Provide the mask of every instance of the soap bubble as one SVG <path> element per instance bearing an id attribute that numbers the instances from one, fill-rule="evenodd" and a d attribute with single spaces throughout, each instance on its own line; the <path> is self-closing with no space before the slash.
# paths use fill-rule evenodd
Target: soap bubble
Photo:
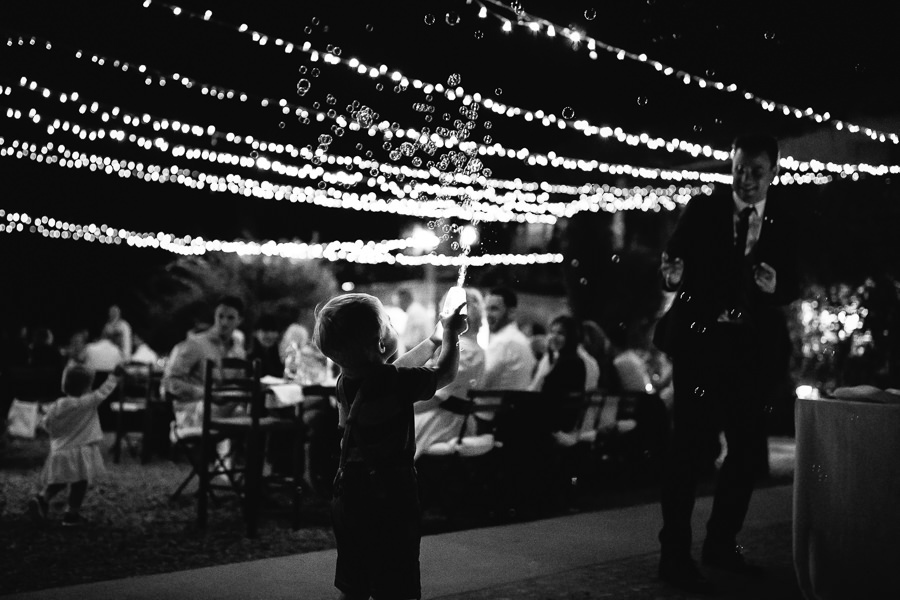
<path id="1" fill-rule="evenodd" d="M 566 119 L 571 119 L 573 118 L 575 113 L 574 112 L 573 108 L 568 106 L 563 108 L 562 112 L 562 116 Z"/>
<path id="2" fill-rule="evenodd" d="M 459 85 L 461 81 L 461 76 L 457 73 L 453 73 L 448 77 L 447 84 L 449 86 L 455 87 Z"/>
<path id="3" fill-rule="evenodd" d="M 429 13 L 424 16 L 424 21 L 426 25 L 433 25 L 435 21 L 435 19 L 434 15 Z"/>
<path id="4" fill-rule="evenodd" d="M 375 87 L 376 91 L 382 91 L 383 89 L 383 85 L 380 83 L 376 83 Z"/>
<path id="5" fill-rule="evenodd" d="M 589 8 L 584 11 L 584 15 L 587 20 L 593 20 L 596 18 L 597 14 L 596 10 L 593 8 Z"/>
<path id="6" fill-rule="evenodd" d="M 458 14 L 452 11 L 445 13 L 445 22 L 450 26 L 455 26 L 460 22 L 460 18 Z"/>
<path id="7" fill-rule="evenodd" d="M 391 159 L 392 160 L 396 161 L 400 159 L 401 157 L 401 152 L 398 150 L 392 150 L 389 155 Z"/>
<path id="8" fill-rule="evenodd" d="M 331 143 L 332 142 L 332 138 L 330 135 L 326 134 L 321 134 L 318 138 L 319 143 L 322 144 L 327 145 Z"/>
<path id="9" fill-rule="evenodd" d="M 484 35 L 482 31 L 480 30 L 476 30 L 474 33 L 474 35 L 475 39 L 479 40 L 483 39 Z"/>

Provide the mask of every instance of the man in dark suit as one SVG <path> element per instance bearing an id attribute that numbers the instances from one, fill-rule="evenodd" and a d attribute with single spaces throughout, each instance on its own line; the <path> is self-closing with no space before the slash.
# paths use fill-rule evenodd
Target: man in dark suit
<path id="1" fill-rule="evenodd" d="M 657 325 L 653 342 L 672 358 L 674 375 L 673 425 L 661 498 L 663 525 L 659 538 L 661 543 L 660 578 L 686 591 L 709 592 L 712 588 L 691 558 L 691 519 L 699 474 L 708 470 L 717 454 L 718 433 L 724 430 L 728 453 L 718 475 L 713 506 L 702 555 L 704 565 L 749 575 L 760 575 L 759 568 L 745 561 L 736 542 L 761 465 L 756 450 L 764 439 L 764 415 L 776 385 L 786 378 L 791 345 L 781 307 L 797 297 L 799 285 L 796 264 L 796 233 L 784 198 L 768 197 L 769 186 L 778 174 L 778 144 L 772 137 L 756 134 L 736 138 L 732 150 L 732 191 L 728 196 L 697 196 L 687 205 L 663 254 L 661 273 L 665 289 L 676 292 L 671 308 Z"/>

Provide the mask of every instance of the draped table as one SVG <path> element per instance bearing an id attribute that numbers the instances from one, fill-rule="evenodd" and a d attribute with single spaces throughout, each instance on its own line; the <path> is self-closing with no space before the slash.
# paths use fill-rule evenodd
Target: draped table
<path id="1" fill-rule="evenodd" d="M 896 597 L 900 594 L 900 402 L 886 403 L 825 399 L 798 399 L 796 406 L 796 465 L 794 487 L 793 550 L 795 569 L 801 591 L 808 600 L 819 600 Z"/>

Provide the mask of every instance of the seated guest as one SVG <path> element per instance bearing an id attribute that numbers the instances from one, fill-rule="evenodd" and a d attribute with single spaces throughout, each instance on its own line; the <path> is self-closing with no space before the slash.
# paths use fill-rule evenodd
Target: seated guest
<path id="1" fill-rule="evenodd" d="M 200 333 L 190 335 L 174 348 L 166 367 L 163 377 L 163 390 L 173 398 L 176 421 L 176 429 L 200 427 L 202 423 L 202 405 L 206 367 L 206 361 L 211 360 L 218 363 L 225 357 L 245 358 L 244 348 L 236 342 L 234 332 L 240 324 L 245 304 L 238 298 L 227 295 L 218 301 L 215 309 L 213 326 Z M 229 416 L 236 410 L 236 405 L 215 405 L 214 409 L 222 416 Z"/>
<path id="2" fill-rule="evenodd" d="M 28 347 L 28 366 L 37 367 L 45 367 L 62 368 L 63 359 L 61 353 L 54 343 L 54 336 L 51 330 L 45 327 L 38 327 L 32 332 L 30 341 Z"/>
<path id="3" fill-rule="evenodd" d="M 614 364 L 614 359 L 617 353 L 614 346 L 604 330 L 594 320 L 586 320 L 582 322 L 583 338 L 582 347 L 597 362 L 600 372 L 597 384 L 598 389 L 614 392 L 620 391 L 620 386 L 617 373 Z"/>
<path id="4" fill-rule="evenodd" d="M 247 348 L 247 359 L 260 359 L 262 368 L 262 374 L 277 377 L 283 377 L 284 365 L 280 356 L 279 347 L 279 341 L 281 337 L 281 332 L 276 318 L 272 315 L 264 314 L 259 318 Z"/>
<path id="5" fill-rule="evenodd" d="M 86 345 L 83 354 L 83 365 L 88 369 L 95 372 L 113 372 L 117 366 L 125 362 L 125 358 L 119 346 L 114 339 L 119 335 L 114 331 L 108 331 L 104 330 L 99 339 Z"/>
<path id="6" fill-rule="evenodd" d="M 125 361 L 130 360 L 133 348 L 132 330 L 130 324 L 122 317 L 120 308 L 116 305 L 111 305 L 108 310 L 108 319 L 103 328 L 102 335 L 109 339 L 114 340 L 121 351 Z"/>
<path id="7" fill-rule="evenodd" d="M 499 287 L 491 290 L 485 301 L 487 319 L 490 335 L 485 357 L 485 375 L 480 387 L 491 390 L 527 390 L 530 385 L 536 361 L 529 340 L 520 330 L 514 320 L 515 311 L 518 304 L 517 294 L 509 288 Z"/>
<path id="8" fill-rule="evenodd" d="M 647 349 L 648 344 L 641 328 L 636 325 L 632 325 L 627 332 L 628 342 L 627 347 L 616 354 L 613 362 L 619 379 L 621 392 L 654 392 L 653 379 L 649 363 L 649 353 Z"/>
<path id="9" fill-rule="evenodd" d="M 452 384 L 438 390 L 432 399 L 414 404 L 416 448 L 415 455 L 416 460 L 432 444 L 451 441 L 457 437 L 466 417 L 458 412 L 469 402 L 467 396 L 468 390 L 478 386 L 485 369 L 485 351 L 478 345 L 477 338 L 481 325 L 484 312 L 484 300 L 478 289 L 466 288 L 468 330 L 459 336 L 459 366 L 457 375 Z"/>
<path id="10" fill-rule="evenodd" d="M 563 315 L 556 318 L 551 322 L 547 351 L 538 366 L 530 387 L 532 391 L 541 391 L 552 400 L 562 399 L 574 392 L 582 392 L 589 388 L 595 389 L 600 370 L 595 361 L 586 351 L 579 351 L 582 335 L 580 323 L 571 316 Z M 577 406 L 571 407 L 567 406 L 553 416 L 555 430 L 568 431 L 574 428 L 577 415 Z"/>
<path id="11" fill-rule="evenodd" d="M 83 364 L 85 357 L 85 352 L 89 338 L 89 330 L 85 327 L 81 327 L 74 330 L 69 337 L 69 341 L 63 350 L 63 355 L 67 366 L 78 364 Z"/>

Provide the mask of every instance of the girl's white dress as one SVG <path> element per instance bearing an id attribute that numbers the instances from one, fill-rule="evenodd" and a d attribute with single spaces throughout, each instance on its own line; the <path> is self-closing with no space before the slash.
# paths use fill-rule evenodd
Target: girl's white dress
<path id="1" fill-rule="evenodd" d="M 50 453 L 41 472 L 40 481 L 41 487 L 49 484 L 72 483 L 80 481 L 91 483 L 106 473 L 100 447 L 103 439 L 97 408 L 114 390 L 118 382 L 118 378 L 111 375 L 99 388 L 79 397 L 65 396 L 52 403 L 42 421 L 42 426 L 50 434 Z"/>

